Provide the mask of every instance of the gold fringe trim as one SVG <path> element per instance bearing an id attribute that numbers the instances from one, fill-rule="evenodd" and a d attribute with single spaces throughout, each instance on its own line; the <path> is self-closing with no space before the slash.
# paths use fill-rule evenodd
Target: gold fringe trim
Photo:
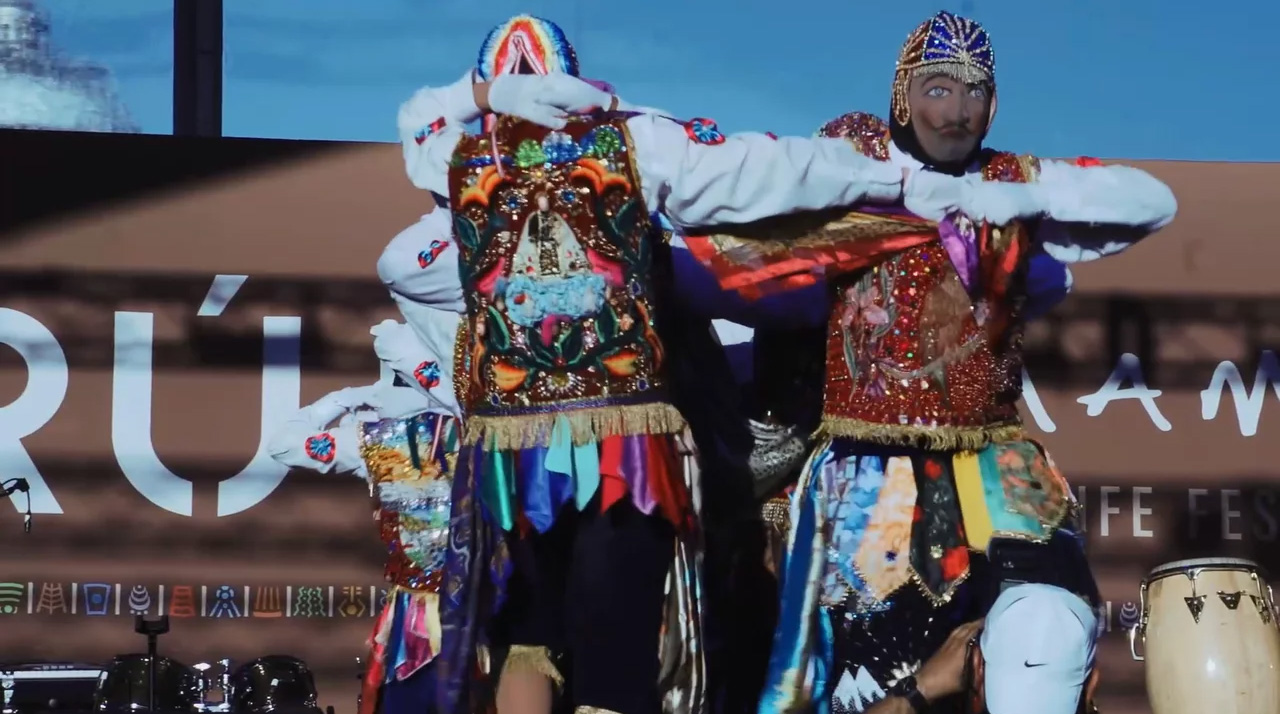
<path id="1" fill-rule="evenodd" d="M 621 405 L 579 409 L 567 408 L 563 411 L 538 414 L 499 416 L 471 415 L 465 425 L 465 441 L 467 445 L 481 444 L 487 449 L 505 451 L 549 445 L 552 432 L 557 420 L 563 418 L 568 421 L 573 443 L 580 446 L 618 435 L 663 434 L 678 434 L 686 428 L 685 420 L 674 406 L 663 402 L 637 405 Z"/>
<path id="2" fill-rule="evenodd" d="M 816 437 L 846 438 L 869 442 L 881 445 L 915 447 L 930 451 L 976 451 L 990 444 L 1021 439 L 1025 436 L 1020 420 L 981 427 L 959 427 L 881 424 L 850 418 L 825 416 L 815 434 Z"/>
<path id="3" fill-rule="evenodd" d="M 552 660 L 549 649 L 541 646 L 517 645 L 512 645 L 503 664 L 502 672 L 504 675 L 509 671 L 516 673 L 531 673 L 543 676 L 550 680 L 559 688 L 563 686 L 564 680 L 562 675 Z"/>

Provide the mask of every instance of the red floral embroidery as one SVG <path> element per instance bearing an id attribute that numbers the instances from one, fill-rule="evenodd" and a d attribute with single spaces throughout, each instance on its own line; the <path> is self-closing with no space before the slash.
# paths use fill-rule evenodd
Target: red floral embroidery
<path id="1" fill-rule="evenodd" d="M 1082 167 L 1092 167 L 1103 166 L 1103 163 L 1099 160 L 1095 158 L 1082 156 L 1075 160 L 1075 165 Z"/>
<path id="2" fill-rule="evenodd" d="M 945 581 L 954 581 L 963 575 L 969 569 L 969 554 L 966 547 L 960 546 L 949 549 L 943 556 L 941 561 L 942 574 Z"/>
<path id="3" fill-rule="evenodd" d="M 725 142 L 725 137 L 720 131 L 715 121 L 707 118 L 695 118 L 684 123 L 685 130 L 690 139 L 699 144 L 712 145 L 719 145 Z"/>
<path id="4" fill-rule="evenodd" d="M 915 505 L 913 513 L 913 523 L 917 523 L 923 520 L 924 514 L 923 508 L 919 505 Z"/>
<path id="5" fill-rule="evenodd" d="M 336 443 L 333 437 L 327 432 L 307 438 L 304 444 L 304 449 L 307 455 L 312 459 L 325 464 L 331 463 L 335 459 L 336 453 Z"/>

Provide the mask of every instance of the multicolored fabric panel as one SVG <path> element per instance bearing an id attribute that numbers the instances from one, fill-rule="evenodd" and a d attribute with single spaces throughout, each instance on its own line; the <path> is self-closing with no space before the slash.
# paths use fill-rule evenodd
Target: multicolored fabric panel
<path id="1" fill-rule="evenodd" d="M 910 584 L 934 607 L 946 605 L 969 574 L 971 552 L 984 552 L 993 535 L 1044 542 L 1070 514 L 1072 501 L 1067 483 L 1038 443 L 1028 440 L 999 442 L 977 452 L 932 452 L 886 449 L 844 439 L 827 439 L 818 446 L 794 495 L 791 532 L 781 574 L 782 604 L 760 712 L 828 711 L 830 698 L 813 698 L 812 692 L 823 692 L 833 669 L 833 631 L 824 610 L 842 606 L 855 617 L 888 610 L 890 597 Z"/>
<path id="2" fill-rule="evenodd" d="M 823 460 L 820 477 L 813 479 L 825 517 L 823 534 L 827 564 L 822 577 L 821 605 L 832 606 L 844 603 L 851 594 L 869 610 L 912 581 L 937 602 L 944 601 L 969 572 L 969 551 L 984 552 L 993 536 L 1042 541 L 1069 515 L 1071 504 L 1069 486 L 1039 445 L 1031 440 L 999 443 L 980 451 L 933 455 L 923 452 L 900 456 L 845 454 L 850 444 L 836 440 L 834 458 Z"/>
<path id="3" fill-rule="evenodd" d="M 378 518 L 382 538 L 388 550 L 385 578 L 393 584 L 416 590 L 438 591 L 441 583 L 448 540 L 453 469 L 458 447 L 458 425 L 452 416 L 426 413 L 403 419 L 387 419 L 359 424 L 359 438 L 361 451 L 379 507 Z"/>
<path id="4" fill-rule="evenodd" d="M 586 507 L 598 491 L 601 495 L 601 509 L 606 510 L 628 495 L 637 509 L 646 514 L 658 513 L 682 530 L 687 530 L 691 516 L 690 494 L 683 481 L 676 435 L 637 434 L 609 436 L 598 442 L 575 444 L 571 436 L 568 420 L 562 417 L 557 422 L 548 446 L 535 446 L 518 450 L 476 449 L 474 468 L 479 477 L 479 494 L 488 520 L 506 532 L 526 524 L 538 532 L 549 531 L 562 508 L 571 502 L 580 510 Z"/>
<path id="5" fill-rule="evenodd" d="M 369 644 L 369 661 L 362 683 L 361 714 L 374 714 L 378 692 L 384 684 L 407 679 L 433 660 L 441 648 L 441 624 L 439 610 L 439 596 L 434 593 L 412 590 L 396 586 L 388 595 L 387 602 L 378 617 Z"/>

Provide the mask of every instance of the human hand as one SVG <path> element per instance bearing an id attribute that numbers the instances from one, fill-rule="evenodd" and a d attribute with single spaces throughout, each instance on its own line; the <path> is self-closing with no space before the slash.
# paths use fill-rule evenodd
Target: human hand
<path id="1" fill-rule="evenodd" d="M 970 650 L 970 642 L 978 637 L 983 623 L 981 619 L 962 625 L 955 629 L 933 656 L 928 659 L 916 674 L 917 688 L 926 699 L 932 702 L 963 692 L 964 680 L 965 659 Z"/>
<path id="2" fill-rule="evenodd" d="M 569 112 L 581 112 L 596 107 L 609 107 L 613 101 L 611 95 L 576 77 L 562 73 L 551 73 L 544 75 L 523 75 L 505 74 L 496 78 L 490 83 L 487 94 L 487 106 L 495 113 L 511 115 L 553 129 L 564 128 Z"/>
<path id="3" fill-rule="evenodd" d="M 1038 198 L 1039 187 L 1033 184 L 987 181 L 979 181 L 972 188 L 965 205 L 958 207 L 974 221 L 984 221 L 997 226 L 1002 226 L 1020 218 L 1025 219 L 1039 217 L 1044 212 Z"/>
<path id="4" fill-rule="evenodd" d="M 929 220 L 938 221 L 955 211 L 963 211 L 965 206 L 970 203 L 974 187 L 973 182 L 966 177 L 956 177 L 931 171 L 909 171 L 904 168 L 903 202 L 905 207 L 916 215 Z"/>

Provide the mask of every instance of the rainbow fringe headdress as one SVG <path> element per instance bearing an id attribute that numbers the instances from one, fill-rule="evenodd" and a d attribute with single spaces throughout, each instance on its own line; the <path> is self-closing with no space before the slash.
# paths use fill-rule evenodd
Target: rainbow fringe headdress
<path id="1" fill-rule="evenodd" d="M 974 21 L 945 11 L 941 11 L 917 27 L 911 34 L 902 48 L 897 63 L 893 86 L 892 107 L 893 118 L 900 125 L 907 125 L 911 117 L 907 91 L 912 78 L 929 74 L 945 74 L 965 83 L 986 82 L 995 87 L 995 58 L 989 35 L 981 25 Z"/>
<path id="2" fill-rule="evenodd" d="M 487 35 L 480 49 L 477 68 L 481 81 L 489 81 L 501 74 L 518 72 L 521 62 L 526 63 L 535 74 L 546 74 L 560 72 L 575 76 L 579 75 L 579 66 L 575 50 L 560 27 L 551 21 L 527 15 L 518 15 L 497 26 Z"/>

